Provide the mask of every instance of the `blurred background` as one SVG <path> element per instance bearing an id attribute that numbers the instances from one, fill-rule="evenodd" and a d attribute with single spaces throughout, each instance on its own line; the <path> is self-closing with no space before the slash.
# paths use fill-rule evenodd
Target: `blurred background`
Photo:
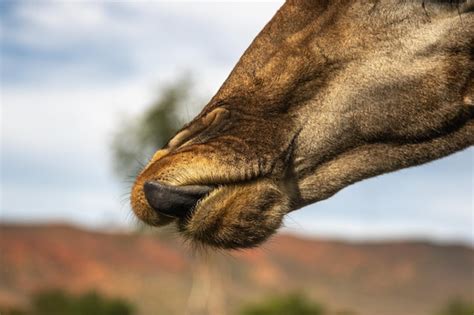
<path id="1" fill-rule="evenodd" d="M 132 215 L 128 203 L 128 192 L 135 174 L 157 148 L 161 147 L 180 126 L 194 117 L 218 89 L 249 44 L 283 2 L 224 2 L 0 1 L 1 145 L 0 246 L 0 314 L 234 314 L 249 315 L 272 314 L 336 314 L 393 315 L 397 314 L 470 315 L 474 314 L 473 148 L 425 165 L 370 179 L 347 188 L 328 200 L 307 207 L 288 216 L 280 233 L 258 249 L 226 253 L 197 252 L 188 247 L 172 229 L 151 229 L 141 226 Z"/>

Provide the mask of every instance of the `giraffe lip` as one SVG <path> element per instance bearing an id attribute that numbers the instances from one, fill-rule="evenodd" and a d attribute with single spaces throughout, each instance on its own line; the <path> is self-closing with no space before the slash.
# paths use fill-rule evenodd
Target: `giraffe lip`
<path id="1" fill-rule="evenodd" d="M 164 215 L 177 218 L 183 218 L 187 216 L 201 198 L 205 196 L 215 188 L 213 186 L 203 185 L 172 186 L 158 181 L 146 181 L 143 188 L 145 196 L 149 205 L 157 212 Z"/>

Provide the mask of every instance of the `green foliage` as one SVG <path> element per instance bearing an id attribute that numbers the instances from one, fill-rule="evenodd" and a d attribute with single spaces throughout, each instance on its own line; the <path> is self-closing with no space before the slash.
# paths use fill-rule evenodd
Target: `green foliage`
<path id="1" fill-rule="evenodd" d="M 156 150 L 160 148 L 178 131 L 180 124 L 178 112 L 185 104 L 188 100 L 191 87 L 190 80 L 183 78 L 163 89 L 158 100 L 151 105 L 142 115 L 130 117 L 122 122 L 113 138 L 112 145 L 114 168 L 118 176 L 126 178 L 134 177 Z"/>
<path id="2" fill-rule="evenodd" d="M 474 313 L 474 303 L 468 303 L 459 299 L 454 299 L 446 305 L 442 311 L 437 314 L 438 315 L 473 315 Z"/>
<path id="3" fill-rule="evenodd" d="M 13 307 L 0 307 L 0 314 L 3 315 L 27 315 L 29 314 L 20 309 Z"/>
<path id="4" fill-rule="evenodd" d="M 39 292 L 32 297 L 31 308 L 27 310 L 11 309 L 3 311 L 0 314 L 13 315 L 132 315 L 134 312 L 132 306 L 128 303 L 120 299 L 114 299 L 106 298 L 93 291 L 77 296 L 70 295 L 60 290 L 48 290 L 50 291 Z"/>
<path id="5" fill-rule="evenodd" d="M 74 314 L 73 310 L 75 309 L 73 299 L 68 296 L 65 292 L 58 290 L 47 291 L 38 293 L 32 298 L 33 314 L 38 315 L 44 315 L 48 314 L 53 315 L 59 314 L 62 312 L 69 314 Z"/>
<path id="6" fill-rule="evenodd" d="M 239 315 L 324 315 L 324 310 L 322 306 L 310 300 L 303 295 L 297 293 L 293 293 L 286 296 L 278 296 L 272 297 L 260 303 L 249 305 L 243 308 Z"/>

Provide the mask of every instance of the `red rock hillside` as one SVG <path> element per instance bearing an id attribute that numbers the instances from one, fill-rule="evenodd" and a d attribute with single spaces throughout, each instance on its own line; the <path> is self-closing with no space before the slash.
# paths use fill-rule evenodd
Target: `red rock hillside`
<path id="1" fill-rule="evenodd" d="M 181 244 L 178 237 L 135 234 L 110 234 L 87 231 L 64 225 L 21 226 L 13 225 L 0 225 L 0 305 L 27 305 L 30 293 L 47 288 L 63 288 L 77 293 L 94 288 L 108 295 L 124 297 L 137 306 L 139 313 L 143 315 L 192 313 L 197 310 L 205 314 L 235 314 L 244 303 L 258 300 L 271 294 L 300 291 L 332 310 L 351 310 L 360 315 L 432 315 L 452 297 L 474 299 L 474 249 L 465 246 L 451 245 L 438 245 L 422 242 L 351 243 L 323 240 L 308 240 L 286 235 L 278 235 L 258 249 L 229 253 L 201 252 Z"/>

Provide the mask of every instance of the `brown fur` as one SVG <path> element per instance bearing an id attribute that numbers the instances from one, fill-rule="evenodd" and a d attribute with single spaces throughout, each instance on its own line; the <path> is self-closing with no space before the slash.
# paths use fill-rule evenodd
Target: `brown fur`
<path id="1" fill-rule="evenodd" d="M 327 198 L 348 185 L 366 178 L 431 161 L 465 148 L 474 143 L 474 23 L 473 2 L 425 1 L 313 1 L 293 0 L 286 3 L 253 42 L 216 95 L 197 117 L 177 134 L 164 149 L 157 152 L 149 164 L 138 177 L 132 191 L 132 208 L 139 218 L 152 225 L 167 224 L 173 220 L 161 216 L 151 209 L 144 198 L 143 185 L 145 181 L 159 180 L 172 185 L 206 184 L 218 187 L 200 201 L 190 215 L 177 221 L 180 230 L 191 239 L 222 248 L 248 247 L 258 245 L 278 228 L 285 214 L 308 204 Z"/>

